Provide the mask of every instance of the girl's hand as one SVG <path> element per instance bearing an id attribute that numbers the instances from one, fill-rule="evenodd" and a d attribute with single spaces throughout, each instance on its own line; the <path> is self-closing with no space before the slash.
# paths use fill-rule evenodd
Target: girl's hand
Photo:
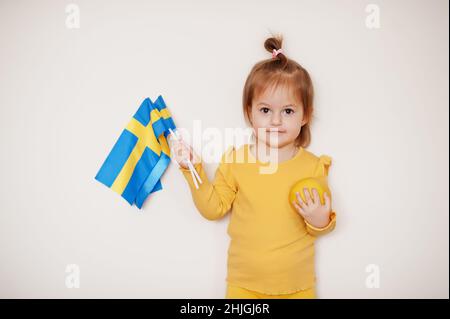
<path id="1" fill-rule="evenodd" d="M 299 202 L 293 202 L 299 214 L 301 214 L 308 223 L 313 226 L 318 228 L 322 228 L 328 225 L 330 221 L 331 207 L 331 201 L 326 192 L 323 193 L 325 204 L 322 206 L 317 189 L 313 188 L 312 190 L 314 198 L 312 200 L 308 189 L 304 187 L 304 192 L 306 200 L 306 204 L 302 199 L 298 192 L 296 193 L 297 201 Z"/>
<path id="2" fill-rule="evenodd" d="M 188 169 L 187 162 L 188 158 L 193 164 L 200 163 L 201 159 L 193 150 L 191 146 L 186 143 L 183 139 L 177 140 L 170 136 L 168 142 L 171 152 L 172 156 L 181 168 Z"/>

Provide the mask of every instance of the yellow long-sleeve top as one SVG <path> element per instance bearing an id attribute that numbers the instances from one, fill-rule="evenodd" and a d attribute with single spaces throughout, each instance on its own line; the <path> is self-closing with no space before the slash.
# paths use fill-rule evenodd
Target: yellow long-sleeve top
<path id="1" fill-rule="evenodd" d="M 336 214 L 332 210 L 330 223 L 324 228 L 313 227 L 290 205 L 288 197 L 291 187 L 299 180 L 308 177 L 321 177 L 327 179 L 331 158 L 326 155 L 316 156 L 302 147 L 292 159 L 279 162 L 275 173 L 261 175 L 260 167 L 268 167 L 267 163 L 260 162 L 249 150 L 249 144 L 245 144 L 238 148 L 231 146 L 222 156 L 213 181 L 209 182 L 201 162 L 194 165 L 203 182 L 196 188 L 188 169 L 179 167 L 189 185 L 194 203 L 201 215 L 210 221 L 222 218 L 227 212 L 231 212 L 230 220 L 227 232 L 231 239 L 228 251 L 228 274 L 226 280 L 229 284 L 266 294 L 286 294 L 310 288 L 315 285 L 316 280 L 314 262 L 314 243 L 317 236 L 328 233 L 334 229 L 336 222 Z"/>

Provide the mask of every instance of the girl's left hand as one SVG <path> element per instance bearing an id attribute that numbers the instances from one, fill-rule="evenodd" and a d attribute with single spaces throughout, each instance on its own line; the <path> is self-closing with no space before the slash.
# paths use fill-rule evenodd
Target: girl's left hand
<path id="1" fill-rule="evenodd" d="M 317 189 L 313 188 L 312 190 L 314 199 L 311 198 L 309 190 L 306 188 L 304 188 L 304 192 L 306 200 L 306 204 L 302 199 L 298 192 L 296 193 L 297 201 L 299 202 L 293 202 L 294 205 L 299 214 L 301 214 L 307 222 L 313 226 L 318 228 L 322 228 L 328 225 L 330 221 L 331 207 L 331 201 L 326 192 L 323 193 L 325 204 L 322 206 Z"/>

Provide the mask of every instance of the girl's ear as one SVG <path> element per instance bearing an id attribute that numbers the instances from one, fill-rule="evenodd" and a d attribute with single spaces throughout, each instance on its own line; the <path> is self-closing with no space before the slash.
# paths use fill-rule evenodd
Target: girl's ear
<path id="1" fill-rule="evenodd" d="M 307 122 L 307 119 L 303 118 L 302 123 L 301 121 L 301 126 L 305 126 L 303 125 L 307 124 L 308 120 Z"/>

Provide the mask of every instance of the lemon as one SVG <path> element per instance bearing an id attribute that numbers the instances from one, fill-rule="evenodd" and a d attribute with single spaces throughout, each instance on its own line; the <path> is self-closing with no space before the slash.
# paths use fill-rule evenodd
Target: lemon
<path id="1" fill-rule="evenodd" d="M 295 183 L 292 187 L 289 194 L 289 199 L 291 206 L 295 208 L 292 201 L 294 201 L 299 204 L 296 196 L 296 192 L 298 192 L 302 199 L 305 204 L 306 202 L 306 198 L 304 192 L 304 188 L 308 189 L 310 193 L 311 199 L 314 200 L 314 196 L 312 190 L 313 188 L 317 189 L 322 206 L 326 203 L 323 194 L 325 192 L 326 192 L 331 201 L 331 194 L 329 189 L 325 178 L 321 177 L 311 177 L 309 178 L 302 179 Z"/>

